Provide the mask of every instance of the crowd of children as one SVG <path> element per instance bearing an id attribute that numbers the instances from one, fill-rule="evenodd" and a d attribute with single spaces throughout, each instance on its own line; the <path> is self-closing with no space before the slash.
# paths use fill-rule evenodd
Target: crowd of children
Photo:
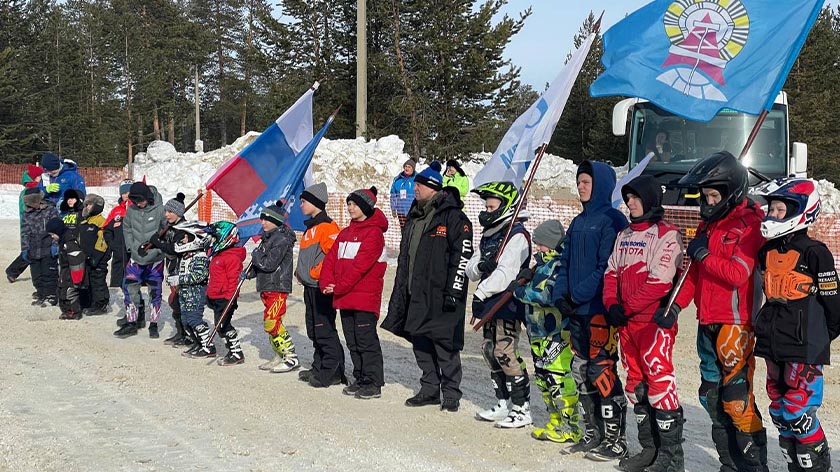
<path id="1" fill-rule="evenodd" d="M 691 266 L 683 269 L 683 244 L 679 229 L 664 219 L 661 184 L 651 176 L 639 176 L 620 188 L 630 218 L 613 208 L 610 197 L 617 180 L 611 166 L 585 160 L 577 170 L 577 187 L 583 209 L 566 230 L 559 220 L 545 220 L 531 234 L 524 227 L 528 212 L 514 213 L 523 196 L 512 182 L 490 182 L 473 189 L 486 203 L 477 220 L 483 230 L 477 251 L 472 250 L 472 226 L 461 210 L 460 191 L 443 187 L 438 167 L 430 167 L 414 177 L 416 200 L 406 212 L 401 259 L 384 328 L 411 340 L 422 373 L 420 393 L 406 401 L 406 406 L 440 405 L 441 410 L 458 411 L 467 278 L 475 282 L 471 316 L 483 324 L 482 354 L 487 363 L 497 404 L 476 414 L 476 419 L 509 429 L 531 426 L 530 377 L 518 346 L 525 330 L 531 350 L 535 381 L 549 414 L 549 422 L 530 432 L 535 439 L 565 444 L 564 454 L 580 453 L 594 461 L 616 461 L 620 471 L 684 471 L 683 436 L 684 413 L 677 392 L 673 355 L 679 315 L 692 301 L 697 308 L 697 347 L 701 370 L 700 400 L 712 422 L 711 436 L 723 471 L 767 471 L 767 434 L 752 391 L 755 356 L 766 358 L 770 414 L 790 471 L 830 471 L 829 447 L 816 413 L 822 401 L 823 367 L 830 362 L 830 342 L 840 334 L 840 299 L 833 257 L 825 245 L 806 234 L 821 210 L 814 181 L 794 178 L 771 181 L 757 190 L 767 205 L 767 213 L 747 195 L 748 173 L 733 155 L 722 151 L 699 162 L 680 182 L 699 191 L 701 225 L 686 250 Z M 218 331 L 228 351 L 218 365 L 238 365 L 246 361 L 233 320 L 242 281 L 253 278 L 264 307 L 264 329 L 276 355 L 258 368 L 275 373 L 291 372 L 302 365 L 283 320 L 294 278 L 303 286 L 307 334 L 315 350 L 310 370 L 299 370 L 299 379 L 318 389 L 345 383 L 343 393 L 362 399 L 379 398 L 386 380 L 377 328 L 386 268 L 384 235 L 389 222 L 377 206 L 377 188 L 355 190 L 345 198 L 351 224 L 342 230 L 326 213 L 328 194 L 323 182 L 309 187 L 300 195 L 301 209 L 307 217 L 295 271 L 292 251 L 297 242 L 280 206 L 271 204 L 260 213 L 263 233 L 246 266 L 247 255 L 234 223 L 186 221 L 183 193 L 164 203 L 155 189 L 140 181 L 120 184 L 120 201 L 105 219 L 103 197 L 66 189 L 57 207 L 37 185 L 28 185 L 22 195 L 21 259 L 29 264 L 35 289 L 33 306 L 60 305 L 62 320 L 108 312 L 108 260 L 112 271 L 110 286 L 123 289 L 126 311 L 115 335 L 123 339 L 137 334 L 146 322 L 142 286 L 148 287 L 150 337 L 158 338 L 164 282 L 168 287 L 176 334 L 165 340 L 191 358 L 217 357 L 213 337 Z M 629 402 L 636 420 L 641 451 L 630 456 L 626 439 L 626 412 Z M 352 383 L 345 376 L 345 357 L 336 326 L 339 319 L 352 364 Z M 425 283 L 442 293 L 431 307 Z M 213 309 L 215 330 L 203 317 L 205 307 Z M 682 270 L 688 270 L 681 287 L 676 282 Z M 627 374 L 619 378 L 619 359 Z M 425 303 L 419 315 L 410 308 Z"/>

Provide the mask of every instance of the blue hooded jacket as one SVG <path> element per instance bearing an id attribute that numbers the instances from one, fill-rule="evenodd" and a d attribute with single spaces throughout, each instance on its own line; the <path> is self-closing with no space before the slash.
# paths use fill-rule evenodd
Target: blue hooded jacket
<path id="1" fill-rule="evenodd" d="M 404 172 L 402 172 L 394 178 L 390 191 L 390 202 L 391 210 L 400 215 L 407 215 L 415 198 L 414 187 L 416 172 L 410 176 L 406 176 Z"/>
<path id="2" fill-rule="evenodd" d="M 52 193 L 46 192 L 44 178 L 39 185 L 43 192 L 47 195 L 47 199 L 58 207 L 66 190 L 70 189 L 74 189 L 80 192 L 82 201 L 86 196 L 86 188 L 84 178 L 78 171 L 77 164 L 71 160 L 61 160 L 62 166 L 58 176 L 54 177 L 50 177 L 50 183 L 59 183 L 59 191 Z"/>
<path id="3" fill-rule="evenodd" d="M 592 175 L 593 185 L 590 201 L 583 203 L 583 211 L 573 219 L 566 233 L 555 285 L 552 295 L 554 301 L 569 297 L 578 315 L 589 316 L 606 312 L 602 299 L 604 273 L 618 233 L 628 226 L 628 221 L 622 213 L 612 207 L 611 196 L 616 184 L 616 176 L 612 167 L 598 162 L 585 161 L 578 167 L 578 174 L 585 173 Z"/>

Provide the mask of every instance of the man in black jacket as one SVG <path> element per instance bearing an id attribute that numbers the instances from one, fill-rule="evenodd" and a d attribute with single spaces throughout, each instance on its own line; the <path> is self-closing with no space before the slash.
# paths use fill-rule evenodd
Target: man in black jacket
<path id="1" fill-rule="evenodd" d="M 463 205 L 457 196 L 458 192 L 442 188 L 442 176 L 432 168 L 427 168 L 415 178 L 415 201 L 410 209 L 403 234 L 394 286 L 389 304 L 388 314 L 381 327 L 412 342 L 415 356 L 422 373 L 420 393 L 406 400 L 405 405 L 413 407 L 440 404 L 443 411 L 458 411 L 461 396 L 460 383 L 462 376 L 460 352 L 463 348 L 466 299 L 468 283 L 465 270 L 473 251 L 472 224 L 462 210 Z"/>

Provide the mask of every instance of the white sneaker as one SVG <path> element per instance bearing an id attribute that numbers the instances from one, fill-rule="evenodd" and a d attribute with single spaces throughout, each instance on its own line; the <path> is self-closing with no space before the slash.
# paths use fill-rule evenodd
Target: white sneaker
<path id="1" fill-rule="evenodd" d="M 295 354 L 291 356 L 287 356 L 281 360 L 283 361 L 271 369 L 271 373 L 284 373 L 292 371 L 300 367 L 300 363 L 298 358 Z"/>
<path id="2" fill-rule="evenodd" d="M 487 410 L 481 411 L 476 413 L 475 418 L 481 421 L 496 422 L 502 420 L 508 416 L 509 412 L 509 405 L 507 400 L 499 400 L 495 406 Z"/>
<path id="3" fill-rule="evenodd" d="M 258 367 L 260 370 L 269 371 L 282 363 L 284 359 L 281 355 L 275 352 L 274 357 L 269 361 L 262 364 Z"/>
<path id="4" fill-rule="evenodd" d="M 496 428 L 508 428 L 506 429 L 521 428 L 530 425 L 533 423 L 528 403 L 527 402 L 522 406 L 515 406 L 514 405 L 507 417 L 495 423 Z"/>

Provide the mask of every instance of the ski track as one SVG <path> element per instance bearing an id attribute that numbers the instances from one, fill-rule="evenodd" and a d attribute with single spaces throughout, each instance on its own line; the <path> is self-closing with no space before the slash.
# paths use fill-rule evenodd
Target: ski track
<path id="1" fill-rule="evenodd" d="M 144 328 L 139 335 L 122 341 L 112 336 L 118 312 L 74 322 L 58 320 L 59 309 L 30 307 L 32 287 L 27 273 L 15 284 L 2 283 L 3 341 L 0 345 L 0 438 L 0 471 L 301 471 L 346 470 L 390 471 L 541 470 L 586 472 L 615 470 L 613 463 L 595 463 L 578 456 L 559 456 L 560 445 L 538 442 L 529 437 L 530 429 L 504 431 L 473 419 L 474 413 L 494 402 L 480 348 L 481 337 L 468 329 L 464 354 L 463 398 L 459 413 L 443 413 L 432 407 L 412 409 L 402 403 L 419 388 L 419 371 L 408 343 L 380 330 L 385 360 L 386 385 L 381 399 L 364 401 L 341 395 L 341 388 L 313 389 L 297 380 L 297 374 L 269 374 L 255 367 L 273 355 L 262 327 L 262 307 L 251 280 L 245 284 L 234 324 L 241 333 L 247 363 L 224 369 L 213 361 L 184 359 L 177 350 L 161 343 L 173 331 L 169 309 L 165 307 L 160 340 L 149 339 Z M 695 395 L 700 380 L 694 344 L 696 329 L 691 310 L 684 312 L 674 358 L 680 395 L 686 412 L 685 443 L 687 471 L 717 471 L 716 453 L 709 437 L 710 423 Z M 835 367 L 826 367 L 826 393 L 821 418 L 832 445 L 839 444 L 840 377 Z M 300 286 L 294 289 L 285 319 L 305 366 L 311 358 L 312 348 L 305 334 Z M 767 419 L 763 361 L 758 359 L 755 377 L 757 402 L 768 426 L 770 471 L 786 471 L 776 440 L 778 434 Z M 543 423 L 548 419 L 536 386 L 532 386 L 532 404 L 535 423 Z M 0 239 L 17 242 L 17 221 L 0 221 Z M 628 415 L 628 439 L 634 452 L 638 449 L 632 411 Z M 16 255 L 17 244 L 4 244 L 0 253 L 5 264 Z M 387 304 L 394 266 L 389 268 L 383 305 Z M 526 340 L 519 341 L 522 354 L 528 357 Z M 112 307 L 122 296 L 112 289 Z M 840 468 L 839 454 L 834 453 L 834 466 Z"/>

